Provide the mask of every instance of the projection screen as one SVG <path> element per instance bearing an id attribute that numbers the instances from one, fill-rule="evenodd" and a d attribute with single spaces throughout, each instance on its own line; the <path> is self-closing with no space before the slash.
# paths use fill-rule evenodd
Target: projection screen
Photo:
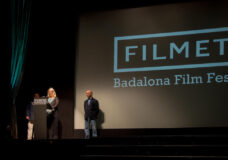
<path id="1" fill-rule="evenodd" d="M 102 129 L 143 128 L 175 128 L 198 127 L 228 127 L 228 119 L 227 93 L 228 85 L 228 20 L 227 1 L 206 1 L 202 2 L 196 2 L 165 4 L 135 8 L 95 12 L 85 13 L 81 14 L 79 20 L 75 65 L 75 98 L 74 129 L 84 129 L 84 100 L 86 100 L 85 91 L 88 89 L 93 90 L 94 96 L 99 102 L 101 113 L 104 120 L 101 125 Z"/>

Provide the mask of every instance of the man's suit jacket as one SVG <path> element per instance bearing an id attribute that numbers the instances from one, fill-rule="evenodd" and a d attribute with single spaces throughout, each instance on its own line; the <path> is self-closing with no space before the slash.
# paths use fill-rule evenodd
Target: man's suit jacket
<path id="1" fill-rule="evenodd" d="M 91 98 L 90 103 L 89 105 L 88 103 L 88 99 L 84 101 L 85 118 L 86 121 L 89 117 L 90 120 L 96 120 L 97 118 L 97 116 L 99 112 L 99 104 L 97 100 L 93 98 Z"/>
<path id="2" fill-rule="evenodd" d="M 34 112 L 33 103 L 31 102 L 27 105 L 26 110 L 26 116 L 30 117 L 29 118 L 29 121 L 33 121 L 34 119 Z"/>

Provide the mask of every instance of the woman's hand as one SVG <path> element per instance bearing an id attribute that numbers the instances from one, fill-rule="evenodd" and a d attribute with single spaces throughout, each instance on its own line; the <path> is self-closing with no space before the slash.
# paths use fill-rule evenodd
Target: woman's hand
<path id="1" fill-rule="evenodd" d="M 46 109 L 47 114 L 51 114 L 53 111 L 53 109 Z"/>

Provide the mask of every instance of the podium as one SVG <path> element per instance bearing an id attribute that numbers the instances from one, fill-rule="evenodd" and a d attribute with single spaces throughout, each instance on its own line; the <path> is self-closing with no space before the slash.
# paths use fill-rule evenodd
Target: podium
<path id="1" fill-rule="evenodd" d="M 46 111 L 47 107 L 47 98 L 35 98 L 34 101 L 33 105 L 34 111 L 34 123 L 33 121 L 34 125 L 34 139 L 47 139 L 47 115 Z"/>

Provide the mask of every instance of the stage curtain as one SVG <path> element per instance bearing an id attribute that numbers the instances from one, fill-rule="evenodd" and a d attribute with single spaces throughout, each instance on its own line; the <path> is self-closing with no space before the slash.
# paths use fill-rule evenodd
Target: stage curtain
<path id="1" fill-rule="evenodd" d="M 23 74 L 23 66 L 25 59 L 27 47 L 28 38 L 29 30 L 29 24 L 31 8 L 31 0 L 11 0 L 11 21 L 12 19 L 11 26 L 12 41 L 11 44 L 11 75 L 10 81 L 11 93 L 11 124 L 11 135 L 15 138 L 17 138 L 18 134 L 17 133 L 17 124 L 16 107 L 15 102 L 17 95 L 21 82 Z"/>

